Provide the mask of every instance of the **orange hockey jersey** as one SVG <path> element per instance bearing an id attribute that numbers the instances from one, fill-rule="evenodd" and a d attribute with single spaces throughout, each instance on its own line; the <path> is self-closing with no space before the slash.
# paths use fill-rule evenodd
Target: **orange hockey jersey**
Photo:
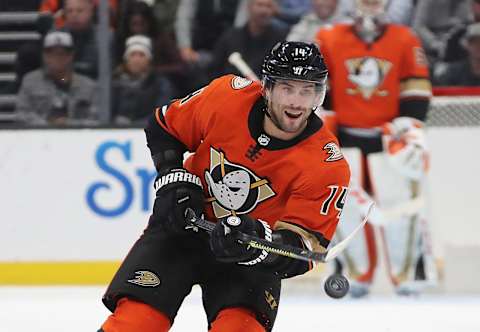
<path id="1" fill-rule="evenodd" d="M 304 132 L 290 141 L 282 141 L 263 132 L 264 103 L 260 84 L 237 76 L 227 75 L 215 80 L 207 86 L 169 105 L 156 110 L 156 118 L 159 125 L 194 153 L 185 161 L 185 168 L 200 177 L 207 197 L 207 214 L 210 219 L 247 213 L 255 218 L 265 220 L 275 229 L 289 229 L 299 234 L 312 245 L 313 250 L 319 246 L 326 247 L 334 234 L 346 197 L 350 174 L 349 167 L 341 153 L 336 138 L 323 125 L 320 119 L 312 115 Z"/>
<path id="2" fill-rule="evenodd" d="M 324 56 L 329 70 L 329 79 L 332 102 L 332 107 L 336 114 L 336 120 L 339 125 L 348 127 L 365 128 L 380 126 L 398 116 L 399 108 L 399 103 L 401 99 L 429 98 L 431 94 L 431 87 L 428 75 L 428 64 L 423 50 L 418 39 L 408 27 L 399 25 L 389 24 L 381 36 L 370 45 L 363 42 L 355 33 L 352 25 L 346 24 L 340 24 L 329 28 L 321 29 L 317 35 L 317 41 Z"/>

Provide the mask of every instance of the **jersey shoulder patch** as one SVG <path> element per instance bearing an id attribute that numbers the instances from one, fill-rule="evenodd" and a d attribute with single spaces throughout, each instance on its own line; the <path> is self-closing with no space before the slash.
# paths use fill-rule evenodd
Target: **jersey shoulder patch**
<path id="1" fill-rule="evenodd" d="M 238 76 L 234 76 L 231 80 L 231 87 L 235 90 L 243 89 L 244 88 L 252 84 L 254 82 L 251 80 L 247 79 L 243 77 Z"/>
<path id="2" fill-rule="evenodd" d="M 325 144 L 323 148 L 323 150 L 325 150 L 328 155 L 326 159 L 324 160 L 327 162 L 332 162 L 340 160 L 344 158 L 344 157 L 337 143 L 333 142 L 328 142 L 330 143 Z"/>

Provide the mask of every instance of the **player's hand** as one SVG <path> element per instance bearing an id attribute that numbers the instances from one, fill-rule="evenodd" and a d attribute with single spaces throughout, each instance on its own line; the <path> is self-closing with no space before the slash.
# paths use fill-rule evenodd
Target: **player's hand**
<path id="1" fill-rule="evenodd" d="M 219 219 L 210 237 L 210 246 L 218 261 L 229 263 L 237 263 L 245 265 L 254 265 L 263 261 L 267 257 L 268 253 L 263 250 L 252 248 L 245 244 L 239 243 L 237 236 L 238 232 L 272 241 L 272 232 L 268 224 L 261 220 L 256 220 L 245 214 L 237 216 L 232 216 Z"/>
<path id="2" fill-rule="evenodd" d="M 153 221 L 161 224 L 167 232 L 178 233 L 184 232 L 187 225 L 185 218 L 185 209 L 192 208 L 197 215 L 202 215 L 204 207 L 204 195 L 201 182 L 199 177 L 190 173 L 184 169 L 176 168 L 158 174 L 154 183 L 154 187 L 156 191 L 156 196 L 154 204 L 152 217 Z"/>

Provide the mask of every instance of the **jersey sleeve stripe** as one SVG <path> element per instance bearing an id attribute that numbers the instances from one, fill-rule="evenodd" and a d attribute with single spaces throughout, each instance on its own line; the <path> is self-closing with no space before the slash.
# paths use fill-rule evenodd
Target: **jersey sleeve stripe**
<path id="1" fill-rule="evenodd" d="M 304 228 L 298 225 L 282 221 L 278 221 L 275 226 L 275 230 L 279 230 L 283 229 L 288 230 L 300 235 L 302 239 L 306 245 L 311 247 L 311 251 L 312 250 L 320 252 L 324 252 L 328 246 L 330 241 L 325 238 L 321 233 L 311 231 Z"/>
<path id="2" fill-rule="evenodd" d="M 160 108 L 156 108 L 155 111 L 155 117 L 157 122 L 165 131 L 169 132 L 167 123 L 163 114 L 163 108 L 167 108 L 167 105 L 165 105 L 164 107 L 163 105 L 162 111 Z"/>

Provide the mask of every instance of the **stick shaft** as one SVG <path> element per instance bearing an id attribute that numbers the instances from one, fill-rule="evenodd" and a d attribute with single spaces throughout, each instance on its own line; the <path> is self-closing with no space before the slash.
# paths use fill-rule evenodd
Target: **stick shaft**
<path id="1" fill-rule="evenodd" d="M 275 242 L 271 242 L 261 238 L 239 232 L 233 234 L 240 243 L 246 245 L 275 254 L 291 258 L 307 261 L 314 261 L 324 263 L 332 260 L 343 251 L 351 240 L 363 227 L 368 220 L 368 216 L 373 208 L 373 203 L 369 208 L 367 214 L 364 219 L 351 234 L 335 246 L 325 252 L 317 252 Z M 215 227 L 215 223 L 196 216 L 193 210 L 188 209 L 186 215 L 187 219 L 191 224 L 193 228 L 201 229 L 211 233 Z"/>

